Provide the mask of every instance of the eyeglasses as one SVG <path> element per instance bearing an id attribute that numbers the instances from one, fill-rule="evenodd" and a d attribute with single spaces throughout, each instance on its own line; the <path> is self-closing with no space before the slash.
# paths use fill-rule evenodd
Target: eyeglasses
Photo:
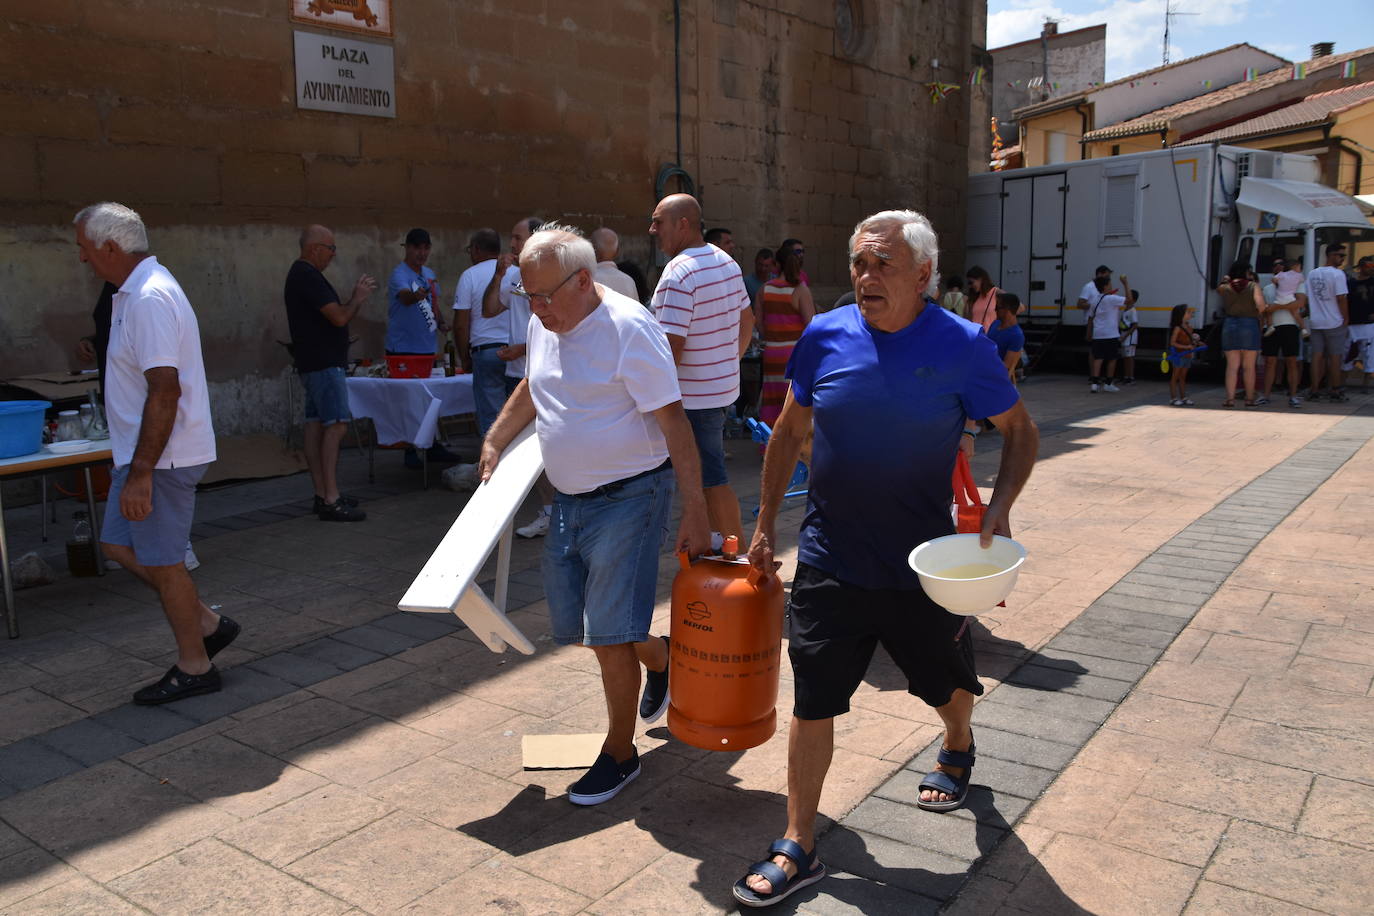
<path id="1" fill-rule="evenodd" d="M 332 244 L 316 243 L 317 245 L 330 251 L 334 254 L 337 250 L 336 245 Z"/>
<path id="2" fill-rule="evenodd" d="M 552 298 L 568 281 L 585 269 L 580 267 L 568 275 L 548 294 L 533 293 L 526 290 L 520 283 L 516 283 L 512 288 L 513 293 L 530 301 L 532 305 L 543 304 L 546 308 L 551 302 Z"/>

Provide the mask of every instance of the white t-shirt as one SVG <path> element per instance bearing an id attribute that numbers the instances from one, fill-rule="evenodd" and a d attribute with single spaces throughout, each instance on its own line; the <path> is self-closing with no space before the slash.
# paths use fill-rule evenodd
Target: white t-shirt
<path id="1" fill-rule="evenodd" d="M 1092 322 L 1092 340 L 1120 337 L 1119 323 L 1121 311 L 1126 305 L 1125 296 L 1106 293 L 1099 299 L 1090 300 L 1089 315 Z"/>
<path id="2" fill-rule="evenodd" d="M 509 342 L 512 346 L 527 343 L 528 326 L 532 317 L 528 298 L 514 294 L 513 288 L 521 282 L 521 275 L 518 265 L 511 265 L 503 277 L 498 292 L 500 302 L 506 307 L 507 311 L 502 313 L 502 317 L 509 317 Z M 505 376 L 520 379 L 526 377 L 527 356 L 507 362 Z"/>
<path id="3" fill-rule="evenodd" d="M 1340 328 L 1344 323 L 1336 296 L 1348 294 L 1347 276 L 1341 269 L 1331 266 L 1324 266 L 1315 269 L 1308 274 L 1307 283 L 1311 328 L 1317 330 Z"/>
<path id="4" fill-rule="evenodd" d="M 1133 347 L 1137 345 L 1138 339 L 1138 327 L 1126 334 L 1126 328 L 1138 324 L 1138 317 L 1136 309 L 1134 305 L 1123 309 L 1120 314 L 1120 325 L 1118 333 L 1127 335 L 1122 339 L 1122 347 Z"/>
<path id="5" fill-rule="evenodd" d="M 665 334 L 652 315 L 634 300 L 607 289 L 601 304 L 571 330 L 560 334 L 549 331 L 536 319 L 529 324 L 529 385 L 536 412 L 536 428 L 549 481 L 562 493 L 576 494 L 656 468 L 669 457 L 665 437 L 651 412 L 681 399 L 672 353 Z"/>
<path id="6" fill-rule="evenodd" d="M 599 261 L 596 265 L 593 275 L 593 280 L 633 300 L 638 301 L 639 294 L 633 279 L 627 274 L 620 270 L 613 261 Z"/>
<path id="7" fill-rule="evenodd" d="M 751 305 L 739 265 L 717 247 L 710 244 L 681 251 L 665 267 L 651 301 L 651 306 L 665 332 L 686 338 L 678 370 L 685 408 L 693 410 L 727 406 L 737 400 L 739 392 L 739 335 L 740 313 Z"/>
<path id="8" fill-rule="evenodd" d="M 1300 280 L 1295 289 L 1288 296 L 1284 303 L 1279 303 L 1280 293 L 1275 283 L 1267 284 L 1262 291 L 1267 303 L 1271 305 L 1276 303 L 1285 304 L 1293 302 L 1298 294 L 1305 294 L 1305 283 Z M 1276 310 L 1268 313 L 1271 326 L 1297 325 L 1298 321 L 1289 310 Z"/>
<path id="9" fill-rule="evenodd" d="M 494 274 L 498 262 L 494 257 L 474 265 L 463 272 L 458 283 L 453 304 L 454 311 L 469 311 L 470 317 L 469 347 L 487 344 L 508 344 L 510 335 L 510 315 L 504 312 L 493 318 L 484 317 L 482 311 L 482 297 Z"/>
<path id="10" fill-rule="evenodd" d="M 1089 281 L 1084 285 L 1079 294 L 1079 298 L 1085 300 L 1088 304 L 1090 309 L 1097 300 L 1099 295 L 1094 281 Z"/>
<path id="11" fill-rule="evenodd" d="M 197 320 L 191 305 L 175 278 L 151 256 L 141 260 L 114 296 L 105 380 L 106 411 L 115 466 L 130 465 L 137 445 L 148 389 L 145 371 L 162 366 L 177 369 L 181 392 L 170 437 L 156 464 L 158 469 L 189 467 L 214 462 L 217 456 Z"/>

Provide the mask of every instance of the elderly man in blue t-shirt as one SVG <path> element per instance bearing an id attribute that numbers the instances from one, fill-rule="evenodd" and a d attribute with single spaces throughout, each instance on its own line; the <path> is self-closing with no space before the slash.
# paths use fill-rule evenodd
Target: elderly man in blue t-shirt
<path id="1" fill-rule="evenodd" d="M 796 692 L 789 748 L 789 798 L 787 831 L 733 888 L 736 899 L 749 906 L 768 906 L 826 875 L 815 851 L 814 822 L 834 743 L 833 717 L 844 714 L 880 642 L 909 680 L 909 691 L 936 709 L 946 727 L 938 768 L 922 781 L 916 803 L 927 810 L 950 811 L 964 804 L 975 753 L 970 720 L 975 695 L 981 694 L 966 621 L 931 602 L 905 559 L 914 545 L 955 532 L 951 516 L 953 467 L 962 439 L 976 435 L 975 419 L 991 419 L 1004 437 L 1001 467 L 981 533 L 986 545 L 994 534 L 1009 535 L 1009 508 L 1031 474 L 1039 436 L 991 341 L 979 327 L 939 307 L 933 298 L 939 243 L 926 217 L 911 211 L 885 211 L 861 221 L 850 240 L 851 275 L 857 302 L 818 316 L 799 339 L 787 368 L 790 389 L 764 458 L 760 510 L 749 559 L 762 572 L 772 573 L 776 516 L 806 433 L 815 427 L 809 507 L 801 529 L 788 632 Z"/>

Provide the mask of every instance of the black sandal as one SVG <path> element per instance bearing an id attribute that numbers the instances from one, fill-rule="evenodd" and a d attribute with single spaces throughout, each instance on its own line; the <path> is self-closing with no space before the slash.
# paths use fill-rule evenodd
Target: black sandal
<path id="1" fill-rule="evenodd" d="M 212 665 L 206 673 L 199 675 L 191 675 L 182 671 L 174 664 L 158 683 L 139 689 L 133 696 L 133 702 L 138 705 L 159 705 L 198 695 L 217 692 L 223 688 L 219 671 Z"/>
<path id="2" fill-rule="evenodd" d="M 817 860 L 814 849 L 809 855 L 794 841 L 785 838 L 774 841 L 769 848 L 769 858 L 753 864 L 747 873 L 733 886 L 733 894 L 736 900 L 745 906 L 756 908 L 767 907 L 779 902 L 798 890 L 817 882 L 826 876 L 825 866 Z M 771 883 L 771 891 L 767 894 L 760 894 L 748 886 L 747 878 L 756 874 Z M 791 860 L 797 868 L 797 873 L 789 879 L 783 869 L 771 860 L 775 855 L 782 855 Z"/>

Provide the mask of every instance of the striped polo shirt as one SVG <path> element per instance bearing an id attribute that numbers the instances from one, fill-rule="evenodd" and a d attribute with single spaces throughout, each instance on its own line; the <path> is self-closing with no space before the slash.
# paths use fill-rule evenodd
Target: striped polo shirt
<path id="1" fill-rule="evenodd" d="M 685 338 L 678 374 L 685 408 L 691 410 L 723 407 L 735 402 L 739 393 L 739 337 L 740 311 L 751 307 L 740 267 L 731 257 L 712 244 L 680 251 L 665 267 L 651 301 L 651 307 L 666 333 Z"/>

